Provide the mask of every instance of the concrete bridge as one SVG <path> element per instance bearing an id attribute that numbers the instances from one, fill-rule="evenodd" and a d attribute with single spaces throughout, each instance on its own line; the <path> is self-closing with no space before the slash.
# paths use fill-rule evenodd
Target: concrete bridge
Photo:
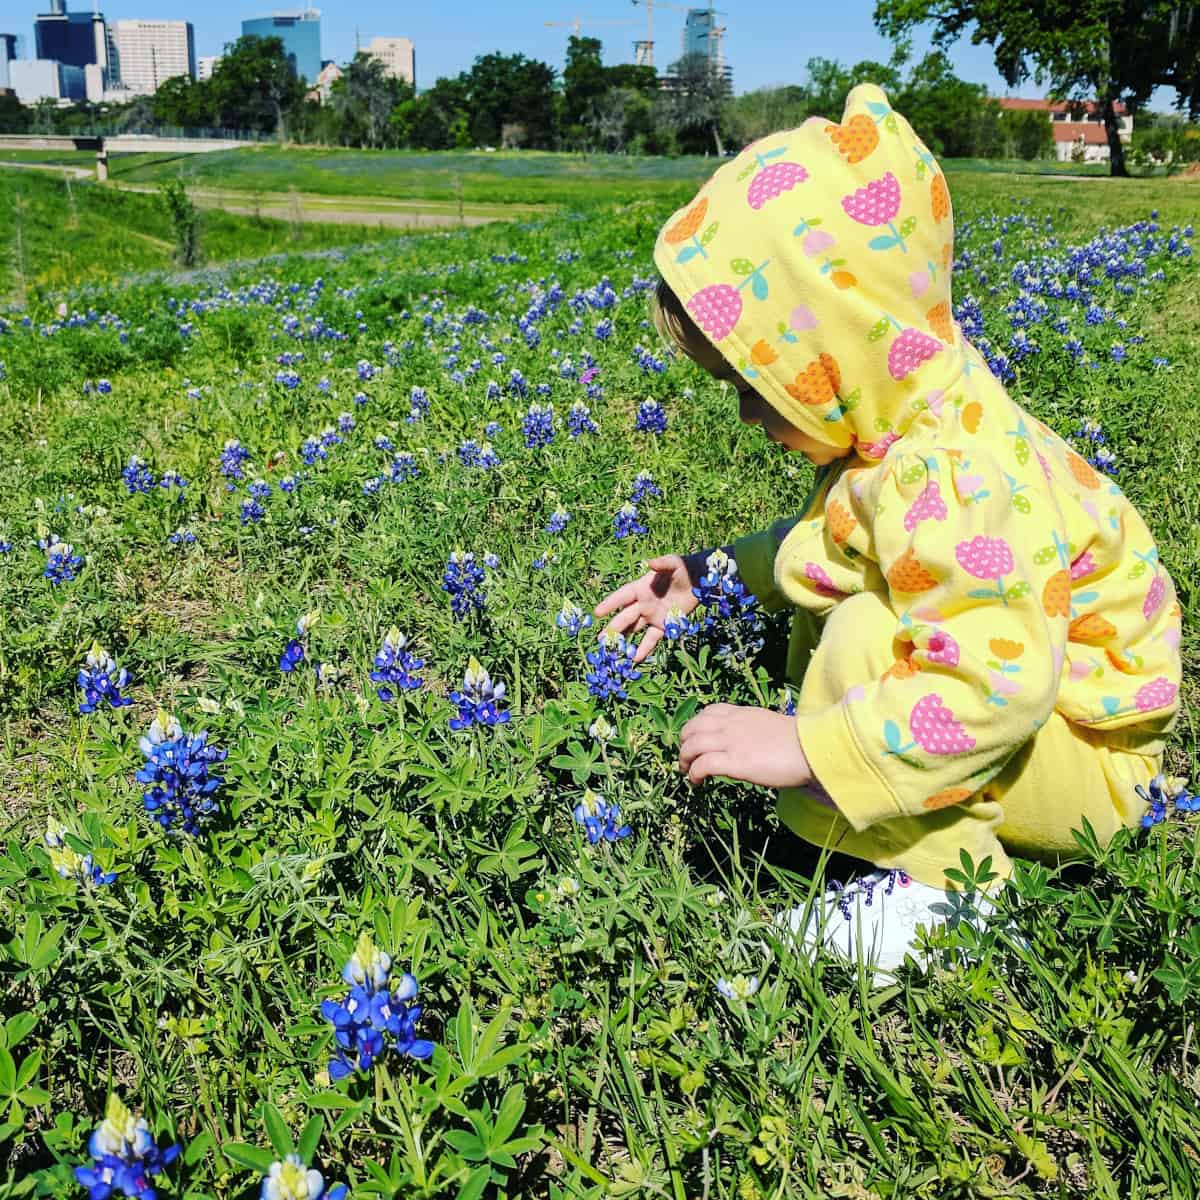
<path id="1" fill-rule="evenodd" d="M 119 135 L 0 135 L 0 149 L 50 151 L 95 151 L 97 156 L 97 177 L 101 182 L 108 179 L 108 154 L 113 153 L 168 153 L 181 154 L 204 153 L 239 148 L 249 143 L 233 139 L 209 138 L 165 137 L 156 135 L 123 134 Z"/>

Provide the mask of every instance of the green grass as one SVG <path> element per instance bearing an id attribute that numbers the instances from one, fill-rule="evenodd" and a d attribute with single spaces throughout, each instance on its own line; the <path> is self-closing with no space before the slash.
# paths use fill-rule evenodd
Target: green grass
<path id="1" fill-rule="evenodd" d="M 89 181 L 74 180 L 69 183 L 48 173 L 0 170 L 0 277 L 0 301 L 19 292 L 23 281 L 26 292 L 54 290 L 85 281 L 115 281 L 130 272 L 172 268 L 175 243 L 170 223 L 157 195 L 124 193 Z M 285 221 L 232 215 L 207 209 L 201 215 L 201 247 L 205 263 L 258 258 L 284 251 L 304 251 L 353 245 L 396 235 L 370 226 L 301 224 L 295 226 Z"/>
<path id="2" fill-rule="evenodd" d="M 780 941 L 771 914 L 805 899 L 821 865 L 775 822 L 767 793 L 723 782 L 694 794 L 673 771 L 678 726 L 697 703 L 779 701 L 781 628 L 752 670 L 719 665 L 706 654 L 664 654 L 608 713 L 619 733 L 602 752 L 594 745 L 582 650 L 552 623 L 565 598 L 586 606 L 650 554 L 721 543 L 798 507 L 812 475 L 734 420 L 728 393 L 682 360 L 644 376 L 631 349 L 649 341 L 640 294 L 604 314 L 557 309 L 530 350 L 512 324 L 528 305 L 527 281 L 558 275 L 568 296 L 608 275 L 617 291 L 648 271 L 651 239 L 668 210 L 663 200 L 367 247 L 342 261 L 287 260 L 170 284 L 91 283 L 68 301 L 121 319 L 41 336 L 53 297 L 32 310 L 33 331 L 0 332 L 0 537 L 13 543 L 0 569 L 0 1197 L 63 1196 L 110 1089 L 144 1110 L 158 1135 L 188 1144 L 160 1195 L 252 1198 L 264 1166 L 298 1136 L 330 1182 L 348 1178 L 357 1197 L 667 1197 L 673 1200 L 1080 1198 L 1183 1200 L 1196 1195 L 1200 1149 L 1195 1024 L 1200 991 L 1200 858 L 1194 817 L 1088 850 L 1085 866 L 1023 869 L 1007 904 L 1026 946 L 997 932 L 941 934 L 945 960 L 878 993 L 828 959 L 809 964 Z M 1200 676 L 1199 273 L 1191 260 L 1169 259 L 1164 282 L 1131 301 L 1100 289 L 1129 328 L 1070 323 L 1099 367 L 1075 368 L 1048 329 L 1013 389 L 1036 415 L 1066 435 L 1085 414 L 1101 420 L 1120 458 L 1119 482 L 1152 526 L 1185 612 L 1186 709 L 1170 745 L 1171 768 L 1196 777 Z M 960 246 L 984 263 L 997 294 L 968 276 L 996 343 L 1007 341 L 1011 265 L 1047 254 L 1045 220 L 1065 245 L 1158 211 L 1164 228 L 1195 216 L 1193 188 L 961 175 L 953 183 Z M 431 1068 L 388 1054 L 372 1077 L 331 1085 L 320 998 L 341 996 L 340 969 L 362 931 L 421 979 L 421 1034 L 439 1043 Z M 138 738 L 161 705 L 229 751 L 218 819 L 196 841 L 163 837 L 141 810 Z M 529 452 L 518 425 L 527 401 L 486 399 L 486 378 L 550 381 L 560 420 L 582 388 L 560 377 L 550 349 L 595 354 L 605 394 L 591 405 L 602 434 Z M 473 655 L 508 685 L 511 726 L 452 735 L 447 696 Z M 439 582 L 456 546 L 498 554 L 485 618 L 455 623 Z M 130 671 L 133 707 L 80 718 L 75 672 L 96 638 Z M 384 705 L 367 677 L 381 638 L 395 623 L 424 660 L 425 688 Z M 243 525 L 216 464 L 232 436 L 274 488 L 264 523 Z M 620 804 L 635 833 L 615 846 L 588 847 L 570 816 L 589 783 Z M 70 849 L 121 873 L 112 888 L 88 889 L 55 874 L 40 839 L 49 819 L 67 822 Z M 663 485 L 644 539 L 613 541 L 611 518 L 641 468 Z M 300 614 L 317 607 L 308 655 L 341 671 L 329 689 L 276 665 Z M 67 538 L 88 561 L 75 581 L 54 589 L 40 577 L 39 526 Z M 127 494 L 120 472 L 133 454 L 191 480 L 184 496 Z M 389 465 L 375 435 L 416 456 L 421 476 L 365 496 L 361 486 Z M 462 467 L 454 450 L 495 418 L 501 466 L 489 473 Z M 297 449 L 346 409 L 358 426 L 309 469 Z M 632 410 L 649 395 L 667 407 L 671 427 L 661 440 L 634 433 Z M 717 997 L 717 977 L 758 974 L 760 991 L 744 1006 Z M 486 365 L 467 388 L 446 377 L 453 340 Z M 304 352 L 296 390 L 274 383 L 282 352 Z M 317 316 L 346 339 L 296 340 L 291 317 L 305 330 Z M 574 514 L 562 537 L 543 532 L 558 501 Z M 409 423 L 413 386 L 428 390 L 429 416 Z M 995 261 L 993 219 L 1018 216 Z M 602 314 L 616 323 L 609 342 L 589 336 Z M 298 470 L 309 477 L 291 498 L 277 484 Z M 182 550 L 166 537 L 185 524 L 198 540 Z M 488 322 L 442 325 L 472 305 Z M 176 301 L 197 300 L 181 337 Z M 1120 366 L 1107 353 L 1119 336 L 1131 352 Z M 508 356 L 493 368 L 480 334 Z M 976 965 L 947 966 L 965 948 Z"/>

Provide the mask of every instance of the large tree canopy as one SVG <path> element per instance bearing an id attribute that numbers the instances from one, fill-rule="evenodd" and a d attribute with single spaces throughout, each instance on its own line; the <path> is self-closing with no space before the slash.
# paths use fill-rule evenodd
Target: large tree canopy
<path id="1" fill-rule="evenodd" d="M 883 32 L 896 38 L 927 22 L 935 22 L 934 43 L 942 47 L 969 30 L 973 43 L 993 46 L 996 66 L 1011 87 L 1032 76 L 1037 83 L 1047 77 L 1053 94 L 1065 100 L 1097 100 L 1104 115 L 1113 175 L 1126 174 L 1114 104 L 1122 101 L 1132 113 L 1145 104 L 1157 86 L 1175 88 L 1178 107 L 1187 107 L 1193 119 L 1200 116 L 1200 10 L 1173 0 L 986 0 L 877 0 L 874 19 Z"/>

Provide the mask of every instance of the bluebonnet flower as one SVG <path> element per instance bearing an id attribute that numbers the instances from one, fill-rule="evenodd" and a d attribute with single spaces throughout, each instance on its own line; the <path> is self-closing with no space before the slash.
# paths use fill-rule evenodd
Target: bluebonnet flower
<path id="1" fill-rule="evenodd" d="M 531 565 L 534 570 L 540 571 L 545 570 L 553 559 L 553 554 L 548 551 L 535 558 Z"/>
<path id="2" fill-rule="evenodd" d="M 250 457 L 249 451 L 236 439 L 229 439 L 225 443 L 220 456 L 220 474 L 230 480 L 240 480 L 245 477 L 241 467 Z"/>
<path id="3" fill-rule="evenodd" d="M 337 422 L 338 430 L 342 433 L 349 433 L 356 427 L 356 421 L 352 414 L 348 412 L 342 412 L 339 416 Z"/>
<path id="4" fill-rule="evenodd" d="M 617 731 L 604 715 L 600 714 L 589 727 L 589 735 L 595 740 L 603 745 L 615 737 Z"/>
<path id="5" fill-rule="evenodd" d="M 457 455 L 460 461 L 464 466 L 471 467 L 479 465 L 480 457 L 480 447 L 474 439 L 468 439 L 461 443 L 457 450 Z"/>
<path id="6" fill-rule="evenodd" d="M 493 438 L 502 432 L 502 426 L 500 422 L 493 420 L 487 423 L 484 428 L 484 434 L 485 438 Z"/>
<path id="7" fill-rule="evenodd" d="M 641 432 L 649 432 L 658 435 L 665 433 L 667 426 L 667 417 L 664 409 L 656 400 L 648 399 L 640 404 L 636 414 L 635 423 L 636 429 Z"/>
<path id="8" fill-rule="evenodd" d="M 292 673 L 305 661 L 305 647 L 298 639 L 290 639 L 279 661 L 279 670 L 284 673 Z"/>
<path id="9" fill-rule="evenodd" d="M 195 543 L 196 539 L 196 535 L 191 530 L 181 526 L 168 536 L 168 542 L 173 545 L 190 545 Z"/>
<path id="10" fill-rule="evenodd" d="M 626 685 L 641 679 L 641 673 L 633 664 L 638 649 L 632 641 L 627 641 L 622 634 L 600 634 L 596 648 L 587 654 L 586 659 L 591 668 L 586 675 L 589 694 L 603 701 L 612 698 L 626 699 L 628 695 Z"/>
<path id="11" fill-rule="evenodd" d="M 14 547 L 12 541 L 0 537 L 0 554 L 7 554 L 11 553 Z"/>
<path id="12" fill-rule="evenodd" d="M 613 523 L 614 539 L 621 540 L 628 536 L 645 534 L 648 528 L 641 522 L 637 507 L 632 503 L 625 503 L 618 511 L 614 517 Z"/>
<path id="13" fill-rule="evenodd" d="M 568 432 L 572 438 L 577 438 L 585 433 L 598 433 L 598 427 L 593 420 L 588 406 L 581 400 L 576 400 L 568 412 Z"/>
<path id="14" fill-rule="evenodd" d="M 392 483 L 398 483 L 413 479 L 419 476 L 420 472 L 413 455 L 407 452 L 401 452 L 394 457 L 389 468 L 389 478 Z"/>
<path id="15" fill-rule="evenodd" d="M 644 373 L 649 374 L 661 374 L 667 369 L 664 361 L 656 357 L 651 351 L 640 345 L 636 345 L 633 349 L 633 356 Z"/>
<path id="16" fill-rule="evenodd" d="M 361 489 L 363 496 L 373 496 L 378 492 L 382 484 L 386 480 L 386 476 L 375 476 L 363 483 Z"/>
<path id="17" fill-rule="evenodd" d="M 668 611 L 663 628 L 664 636 L 671 642 L 693 634 L 698 631 L 698 626 L 676 605 Z"/>
<path id="18" fill-rule="evenodd" d="M 116 663 L 95 640 L 86 657 L 84 666 L 77 675 L 77 683 L 84 693 L 84 701 L 77 706 L 80 715 L 92 713 L 106 701 L 112 709 L 129 706 L 133 700 L 122 695 L 120 689 L 126 686 L 129 674 L 123 669 L 118 670 Z"/>
<path id="19" fill-rule="evenodd" d="M 148 494 L 153 490 L 155 483 L 154 476 L 143 459 L 132 455 L 122 473 L 122 478 L 130 495 L 139 493 Z"/>
<path id="20" fill-rule="evenodd" d="M 369 381 L 375 377 L 375 369 L 369 361 L 364 359 L 357 362 L 357 376 L 362 381 Z"/>
<path id="21" fill-rule="evenodd" d="M 482 556 L 482 561 L 487 568 L 494 570 L 498 569 L 500 565 L 500 561 L 497 555 L 489 551 L 485 551 Z"/>
<path id="22" fill-rule="evenodd" d="M 65 840 L 67 829 L 60 823 L 52 821 L 48 823 L 44 839 L 52 867 L 60 877 L 77 881 L 93 887 L 111 885 L 117 878 L 117 872 L 106 872 L 96 865 L 90 853 L 82 855 L 69 846 Z"/>
<path id="23" fill-rule="evenodd" d="M 790 717 L 796 715 L 796 708 L 795 701 L 790 687 L 786 687 L 784 693 L 784 698 L 779 710 L 785 715 Z"/>
<path id="24" fill-rule="evenodd" d="M 181 492 L 188 487 L 188 481 L 173 469 L 166 469 L 157 483 L 160 488 L 168 491 L 173 487 L 178 489 Z M 184 499 L 181 494 L 177 499 Z"/>
<path id="25" fill-rule="evenodd" d="M 490 380 L 487 385 L 485 394 L 487 400 L 494 400 L 499 399 L 502 393 L 500 385 L 495 380 Z"/>
<path id="26" fill-rule="evenodd" d="M 321 1014 L 334 1025 L 337 1053 L 327 1067 L 333 1081 L 348 1077 L 356 1068 L 368 1072 L 376 1058 L 386 1049 L 385 1036 L 391 1035 L 397 1052 L 418 1059 L 430 1058 L 435 1047 L 432 1042 L 415 1038 L 415 1025 L 421 1014 L 421 1006 L 408 1004 L 417 996 L 418 984 L 412 973 L 403 973 L 398 981 L 391 980 L 391 957 L 376 948 L 369 934 L 360 935 L 353 955 L 343 968 L 343 979 L 351 985 L 349 993 L 341 1003 L 328 999 L 321 1003 Z"/>
<path id="27" fill-rule="evenodd" d="M 207 744 L 207 732 L 186 734 L 174 716 L 160 709 L 146 735 L 140 739 L 139 745 L 146 761 L 135 777 L 147 786 L 143 798 L 146 811 L 168 831 L 177 825 L 180 832 L 194 836 L 218 809 L 214 794 L 223 782 L 222 777 L 210 774 L 210 765 L 224 761 L 227 753 Z"/>
<path id="28" fill-rule="evenodd" d="M 380 433 L 375 436 L 374 441 L 375 447 L 381 451 L 390 452 L 394 449 L 392 441 L 387 435 Z"/>
<path id="29" fill-rule="evenodd" d="M 265 481 L 260 479 L 256 479 L 248 485 L 247 491 L 252 498 L 258 501 L 264 501 L 270 498 L 272 491 L 270 484 Z"/>
<path id="30" fill-rule="evenodd" d="M 569 637 L 575 638 L 581 629 L 588 628 L 593 624 L 593 619 L 590 614 L 584 614 L 583 610 L 576 604 L 570 601 L 565 601 L 555 620 L 556 625 L 565 631 Z"/>
<path id="31" fill-rule="evenodd" d="M 583 798 L 573 811 L 574 820 L 584 828 L 590 844 L 596 844 L 602 840 L 615 842 L 631 835 L 632 831 L 629 825 L 623 823 L 620 809 L 618 804 L 605 801 L 602 796 L 589 788 L 585 790 Z"/>
<path id="32" fill-rule="evenodd" d="M 341 444 L 343 440 L 339 435 L 336 429 L 332 427 L 327 427 L 320 432 L 320 442 L 322 446 L 327 448 Z"/>
<path id="33" fill-rule="evenodd" d="M 522 429 L 526 446 L 532 449 L 547 445 L 554 441 L 554 428 L 553 424 L 554 412 L 552 404 L 532 403 L 522 421 Z"/>
<path id="34" fill-rule="evenodd" d="M 327 393 L 331 390 L 332 385 L 328 377 L 322 377 L 318 382 L 317 386 L 320 391 Z"/>
<path id="35" fill-rule="evenodd" d="M 410 423 L 414 423 L 422 419 L 427 414 L 429 407 L 429 401 L 424 388 L 413 386 L 410 393 L 410 411 L 405 420 Z"/>
<path id="36" fill-rule="evenodd" d="M 613 323 L 611 318 L 604 318 L 595 324 L 593 332 L 594 337 L 598 340 L 605 341 L 611 337 L 613 332 Z"/>
<path id="37" fill-rule="evenodd" d="M 424 681 L 414 673 L 423 667 L 424 661 L 408 650 L 406 638 L 394 625 L 386 634 L 380 650 L 374 658 L 375 670 L 370 673 L 371 680 L 380 685 L 377 689 L 378 698 L 386 703 L 393 700 L 399 692 L 418 689 Z"/>
<path id="38" fill-rule="evenodd" d="M 280 479 L 278 486 L 281 492 L 288 494 L 294 493 L 297 489 L 299 485 L 299 481 L 295 476 L 287 475 Z"/>
<path id="39" fill-rule="evenodd" d="M 1110 352 L 1110 357 L 1114 363 L 1119 363 L 1125 360 L 1127 353 L 1123 343 L 1113 343 Z"/>
<path id="40" fill-rule="evenodd" d="M 631 491 L 629 499 L 632 504 L 636 505 L 649 498 L 661 498 L 663 494 L 661 489 L 649 472 L 641 471 L 635 478 Z"/>
<path id="41" fill-rule="evenodd" d="M 347 1193 L 346 1185 L 340 1184 L 326 1190 L 324 1178 L 318 1170 L 308 1168 L 298 1154 L 287 1154 L 284 1159 L 273 1163 L 262 1182 L 259 1200 L 345 1200 Z"/>
<path id="42" fill-rule="evenodd" d="M 180 1155 L 180 1144 L 158 1147 L 144 1118 L 135 1118 L 115 1093 L 109 1096 L 104 1121 L 95 1128 L 89 1140 L 88 1151 L 93 1161 L 91 1166 L 74 1168 L 76 1181 L 88 1190 L 90 1200 L 107 1200 L 116 1193 L 137 1200 L 156 1200 L 156 1192 L 150 1181 Z"/>
<path id="43" fill-rule="evenodd" d="M 298 373 L 289 369 L 276 372 L 274 381 L 289 390 L 293 390 L 299 386 L 301 379 Z"/>
<path id="44" fill-rule="evenodd" d="M 493 684 L 487 671 L 472 657 L 465 673 L 462 688 L 451 692 L 450 701 L 458 707 L 458 714 L 448 722 L 451 730 L 458 731 L 468 728 L 474 724 L 489 726 L 508 723 L 511 715 L 508 711 L 501 711 L 498 707 L 503 700 L 506 686 L 502 683 Z"/>
<path id="45" fill-rule="evenodd" d="M 482 587 L 485 580 L 484 569 L 477 564 L 473 553 L 460 550 L 456 550 L 451 553 L 443 576 L 442 589 L 451 596 L 452 611 L 456 619 L 464 620 L 472 610 L 482 613 L 486 606 L 486 593 Z"/>
<path id="46" fill-rule="evenodd" d="M 1160 773 L 1152 777 L 1147 789 L 1138 783 L 1134 789 L 1137 795 L 1151 807 L 1141 818 L 1142 828 L 1149 828 L 1166 820 L 1169 804 L 1177 812 L 1200 812 L 1200 795 L 1193 795 L 1188 791 L 1184 780 L 1166 777 Z"/>
<path id="47" fill-rule="evenodd" d="M 107 395 L 111 393 L 112 389 L 110 381 L 106 378 L 102 378 L 97 381 L 96 390 L 101 394 Z"/>
<path id="48" fill-rule="evenodd" d="M 706 559 L 706 573 L 692 590 L 705 612 L 702 628 L 708 633 L 715 634 L 722 639 L 717 650 L 718 658 L 738 653 L 751 653 L 762 647 L 762 639 L 759 635 L 762 622 L 757 610 L 757 601 L 739 577 L 736 561 L 723 551 L 717 550 Z M 740 647 L 735 648 L 726 638 L 740 623 L 744 633 L 739 634 Z"/>
<path id="49" fill-rule="evenodd" d="M 736 975 L 731 981 L 720 977 L 716 984 L 717 991 L 723 998 L 730 1002 L 746 1001 L 756 994 L 759 987 L 759 976 Z"/>
<path id="50" fill-rule="evenodd" d="M 354 403 L 357 405 L 362 406 L 368 403 L 369 398 L 366 393 L 359 391 L 361 392 L 356 392 L 352 398 Z"/>
<path id="51" fill-rule="evenodd" d="M 563 532 L 571 520 L 571 515 L 567 509 L 560 504 L 551 515 L 545 527 L 545 531 L 552 534 L 557 534 Z"/>
<path id="52" fill-rule="evenodd" d="M 1112 450 L 1105 446 L 1100 446 L 1087 460 L 1094 468 L 1108 475 L 1114 475 L 1116 471 L 1117 459 Z"/>
<path id="53" fill-rule="evenodd" d="M 1169 365 L 1169 359 L 1161 356 L 1154 356 L 1151 361 L 1153 366 L 1157 368 L 1160 367 L 1164 367 Z"/>
<path id="54" fill-rule="evenodd" d="M 42 576 L 56 586 L 75 580 L 77 570 L 83 563 L 83 557 L 75 554 L 72 544 L 61 541 L 51 533 L 38 540 L 38 547 L 43 550 L 47 557 L 47 562 Z"/>
<path id="55" fill-rule="evenodd" d="M 300 448 L 300 453 L 303 460 L 307 465 L 313 465 L 318 461 L 327 459 L 328 455 L 326 449 L 316 437 L 310 436 L 305 439 Z"/>

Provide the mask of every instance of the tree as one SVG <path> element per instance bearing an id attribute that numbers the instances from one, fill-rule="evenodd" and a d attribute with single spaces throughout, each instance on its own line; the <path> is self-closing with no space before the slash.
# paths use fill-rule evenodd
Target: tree
<path id="1" fill-rule="evenodd" d="M 1194 5 L 1168 0 L 1010 0 L 876 0 L 875 23 L 890 36 L 900 36 L 928 21 L 935 21 L 934 45 L 946 46 L 970 28 L 972 43 L 993 45 L 996 66 L 1010 87 L 1031 76 L 1037 83 L 1048 77 L 1052 94 L 1067 100 L 1095 100 L 1104 118 L 1113 176 L 1127 175 L 1115 106 L 1120 102 L 1135 114 L 1159 85 L 1176 89 L 1178 108 L 1187 107 L 1193 120 L 1200 116 L 1200 14 Z"/>
<path id="2" fill-rule="evenodd" d="M 346 68 L 341 78 L 335 81 L 330 90 L 330 104 L 339 125 L 339 138 L 344 144 L 379 149 L 389 140 L 391 114 L 397 106 L 412 97 L 414 91 L 406 81 L 389 75 L 385 65 L 380 59 L 360 51 Z"/>
<path id="3" fill-rule="evenodd" d="M 471 69 L 461 78 L 466 90 L 471 137 L 476 145 L 494 145 L 498 143 L 505 124 L 524 124 L 528 146 L 550 148 L 554 133 L 554 69 L 540 61 L 526 58 L 523 54 L 507 55 L 493 53 L 477 57 Z"/>
<path id="4" fill-rule="evenodd" d="M 187 75 L 172 77 L 162 83 L 149 101 L 154 119 L 158 123 L 186 128 L 197 128 L 216 125 L 218 120 L 211 88 L 204 82 L 194 82 Z"/>
<path id="5" fill-rule="evenodd" d="M 682 137 L 684 144 L 691 142 L 695 148 L 707 150 L 710 140 L 718 155 L 725 154 L 721 126 L 730 90 L 727 76 L 702 53 L 687 54 L 669 68 L 668 78 L 659 97 L 659 119 L 666 127 Z"/>
<path id="6" fill-rule="evenodd" d="M 285 133 L 285 118 L 303 101 L 304 89 L 285 51 L 282 39 L 275 37 L 262 38 L 250 35 L 240 38 L 228 48 L 215 67 L 209 84 L 219 125 L 228 128 L 244 128 L 276 133 L 281 139 Z"/>
<path id="7" fill-rule="evenodd" d="M 949 59 L 942 51 L 934 51 L 923 57 L 911 70 L 908 77 L 893 98 L 895 106 L 903 112 L 933 153 L 940 156 L 959 157 L 977 153 L 978 131 L 977 126 L 987 98 L 986 86 L 962 81 L 954 73 Z M 1048 124 L 1042 116 L 1042 125 Z"/>
<path id="8" fill-rule="evenodd" d="M 566 62 L 562 77 L 563 89 L 563 122 L 565 128 L 575 127 L 580 132 L 591 109 L 609 88 L 607 73 L 602 63 L 600 39 L 590 37 L 573 36 L 568 39 Z"/>

